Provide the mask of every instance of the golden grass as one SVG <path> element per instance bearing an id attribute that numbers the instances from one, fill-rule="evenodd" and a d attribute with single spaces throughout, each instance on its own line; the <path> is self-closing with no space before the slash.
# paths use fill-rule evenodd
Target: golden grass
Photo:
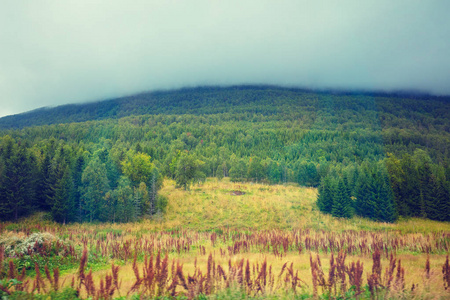
<path id="1" fill-rule="evenodd" d="M 408 220 L 401 220 L 393 224 L 376 222 L 357 217 L 350 219 L 338 219 L 322 213 L 318 211 L 315 203 L 317 198 L 317 189 L 313 188 L 300 187 L 294 184 L 280 185 L 268 185 L 253 183 L 234 183 L 225 178 L 220 181 L 214 178 L 210 178 L 202 185 L 192 187 L 190 191 L 175 188 L 175 183 L 171 180 L 166 180 L 160 193 L 169 199 L 166 215 L 163 222 L 150 222 L 147 226 L 163 229 L 178 228 L 201 230 L 207 230 L 224 227 L 239 229 L 249 228 L 258 230 L 275 229 L 311 229 L 338 232 L 349 230 L 389 231 L 393 230 L 408 233 L 450 232 L 450 223 L 413 218 Z M 231 195 L 231 191 L 244 191 L 244 195 L 237 196 Z"/>
<path id="2" fill-rule="evenodd" d="M 403 255 L 397 255 L 396 259 L 400 259 L 405 271 L 405 290 L 409 292 L 413 284 L 417 287 L 415 289 L 417 296 L 421 299 L 425 295 L 427 299 L 443 299 L 450 296 L 448 292 L 443 289 L 442 282 L 442 275 L 440 271 L 445 260 L 445 255 L 432 255 L 430 258 L 431 274 L 430 278 L 426 278 L 425 273 L 425 269 L 426 255 L 414 255 L 407 254 Z M 299 276 L 304 283 L 301 291 L 304 293 L 312 294 L 312 276 L 310 266 L 310 253 L 304 253 L 300 254 L 290 253 L 281 258 L 271 254 L 251 253 L 247 253 L 229 256 L 223 256 L 216 250 L 211 249 L 215 263 L 219 264 L 227 270 L 230 259 L 233 264 L 243 259 L 251 264 L 261 263 L 266 259 L 276 279 L 284 263 L 293 263 L 294 269 L 299 271 Z M 194 255 L 190 254 L 169 256 L 171 265 L 173 261 L 183 264 L 183 271 L 185 275 L 193 275 L 195 271 L 195 264 L 205 275 L 207 268 L 207 263 L 209 252 L 204 255 Z M 126 295 L 135 281 L 135 278 L 131 263 L 120 267 L 119 276 L 121 283 L 121 287 L 120 291 L 115 293 L 115 296 Z M 346 257 L 346 264 L 360 260 L 364 264 L 363 285 L 367 284 L 367 276 L 372 272 L 372 259 L 368 257 L 352 256 L 351 255 Z M 319 253 L 322 264 L 322 268 L 325 274 L 325 278 L 328 278 L 330 254 Z M 111 274 L 110 270 L 102 270 L 94 273 L 94 280 L 98 286 L 100 278 L 104 278 L 106 274 Z M 381 261 L 384 276 L 385 269 L 389 264 L 389 260 L 383 257 Z M 64 275 L 65 286 L 69 286 L 72 277 L 77 275 Z M 283 291 L 279 290 L 274 293 L 281 295 Z M 82 296 L 86 296 L 83 288 L 82 291 Z M 317 253 L 312 253 L 313 257 L 316 257 Z M 319 289 L 319 294 L 323 293 Z M 141 263 L 138 268 L 141 269 Z M 397 298 L 394 293 L 394 298 Z"/>

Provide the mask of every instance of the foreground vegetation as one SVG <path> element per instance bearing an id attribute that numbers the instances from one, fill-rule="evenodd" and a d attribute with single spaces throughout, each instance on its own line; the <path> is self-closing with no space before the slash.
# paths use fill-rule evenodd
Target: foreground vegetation
<path id="1" fill-rule="evenodd" d="M 104 298 L 129 297 L 136 295 L 143 297 L 171 296 L 193 299 L 277 298 L 302 299 L 315 296 L 326 298 L 421 298 L 447 298 L 450 294 L 447 290 L 450 271 L 446 257 L 450 248 L 450 224 L 422 219 L 408 219 L 390 223 L 380 223 L 361 218 L 339 219 L 318 212 L 315 203 L 317 189 L 301 188 L 296 185 L 271 185 L 231 182 L 227 180 L 208 179 L 204 184 L 193 186 L 190 191 L 175 188 L 175 181 L 166 180 L 160 194 L 168 198 L 167 213 L 135 223 L 119 224 L 74 224 L 64 226 L 45 220 L 45 215 L 39 214 L 18 223 L 1 223 L 1 243 L 3 252 L 2 275 L 2 293 L 10 293 L 15 297 L 23 297 L 23 293 L 58 295 L 65 298 L 82 297 Z M 15 245 L 15 254 L 11 255 L 12 248 L 7 245 Z"/>

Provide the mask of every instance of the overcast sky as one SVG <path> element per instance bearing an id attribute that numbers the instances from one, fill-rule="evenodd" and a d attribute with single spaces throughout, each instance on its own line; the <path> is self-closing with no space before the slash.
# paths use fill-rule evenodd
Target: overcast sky
<path id="1" fill-rule="evenodd" d="M 413 0 L 337 1 L 285 1 L 281 0 L 195 1 L 81 1 L 36 1 L 4 0 L 0 5 L 0 116 L 23 112 L 40 107 L 110 98 L 152 90 L 201 85 L 222 85 L 258 83 L 318 88 L 369 89 L 395 90 L 400 89 L 415 89 L 441 95 L 450 93 L 450 1 Z"/>

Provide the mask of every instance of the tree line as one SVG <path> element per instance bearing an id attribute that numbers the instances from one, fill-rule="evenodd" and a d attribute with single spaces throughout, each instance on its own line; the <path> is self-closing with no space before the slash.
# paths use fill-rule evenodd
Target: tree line
<path id="1" fill-rule="evenodd" d="M 32 147 L 25 142 L 15 140 L 9 136 L 5 136 L 0 139 L 0 219 L 5 220 L 16 220 L 20 217 L 38 210 L 49 212 L 54 220 L 61 223 L 73 222 L 94 221 L 124 222 L 137 220 L 141 217 L 154 214 L 164 209 L 166 200 L 157 194 L 162 178 L 157 169 L 147 154 L 131 149 L 117 153 L 113 153 L 106 143 L 100 143 L 89 151 L 81 146 L 75 146 L 53 139 L 48 140 Z"/>
<path id="2" fill-rule="evenodd" d="M 425 151 L 418 149 L 413 155 L 405 154 L 400 158 L 390 153 L 383 161 L 370 163 L 365 161 L 361 166 L 348 167 L 341 170 L 333 170 L 322 178 L 319 188 L 319 193 L 317 204 L 321 211 L 337 217 L 349 218 L 356 215 L 384 222 L 393 222 L 399 217 L 418 217 L 441 221 L 450 221 L 450 165 L 433 164 L 429 155 Z"/>

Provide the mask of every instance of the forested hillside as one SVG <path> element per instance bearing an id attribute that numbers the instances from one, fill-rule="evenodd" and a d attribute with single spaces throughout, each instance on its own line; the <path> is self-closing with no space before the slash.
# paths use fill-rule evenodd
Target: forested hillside
<path id="1" fill-rule="evenodd" d="M 417 216 L 449 221 L 450 159 L 450 97 L 408 97 L 399 95 L 317 92 L 285 88 L 244 86 L 225 88 L 201 88 L 143 94 L 125 98 L 81 105 L 72 105 L 39 110 L 19 115 L 1 118 L 0 159 L 0 218 L 14 219 L 38 209 L 50 211 L 54 219 L 61 222 L 78 221 L 129 221 L 164 210 L 164 200 L 156 195 L 163 176 L 174 178 L 179 186 L 188 189 L 191 184 L 211 176 L 220 178 L 227 176 L 236 181 L 252 181 L 272 183 L 296 182 L 301 185 L 319 187 L 318 207 L 323 211 L 339 217 L 349 217 L 356 214 L 383 221 L 393 221 L 400 216 Z"/>

